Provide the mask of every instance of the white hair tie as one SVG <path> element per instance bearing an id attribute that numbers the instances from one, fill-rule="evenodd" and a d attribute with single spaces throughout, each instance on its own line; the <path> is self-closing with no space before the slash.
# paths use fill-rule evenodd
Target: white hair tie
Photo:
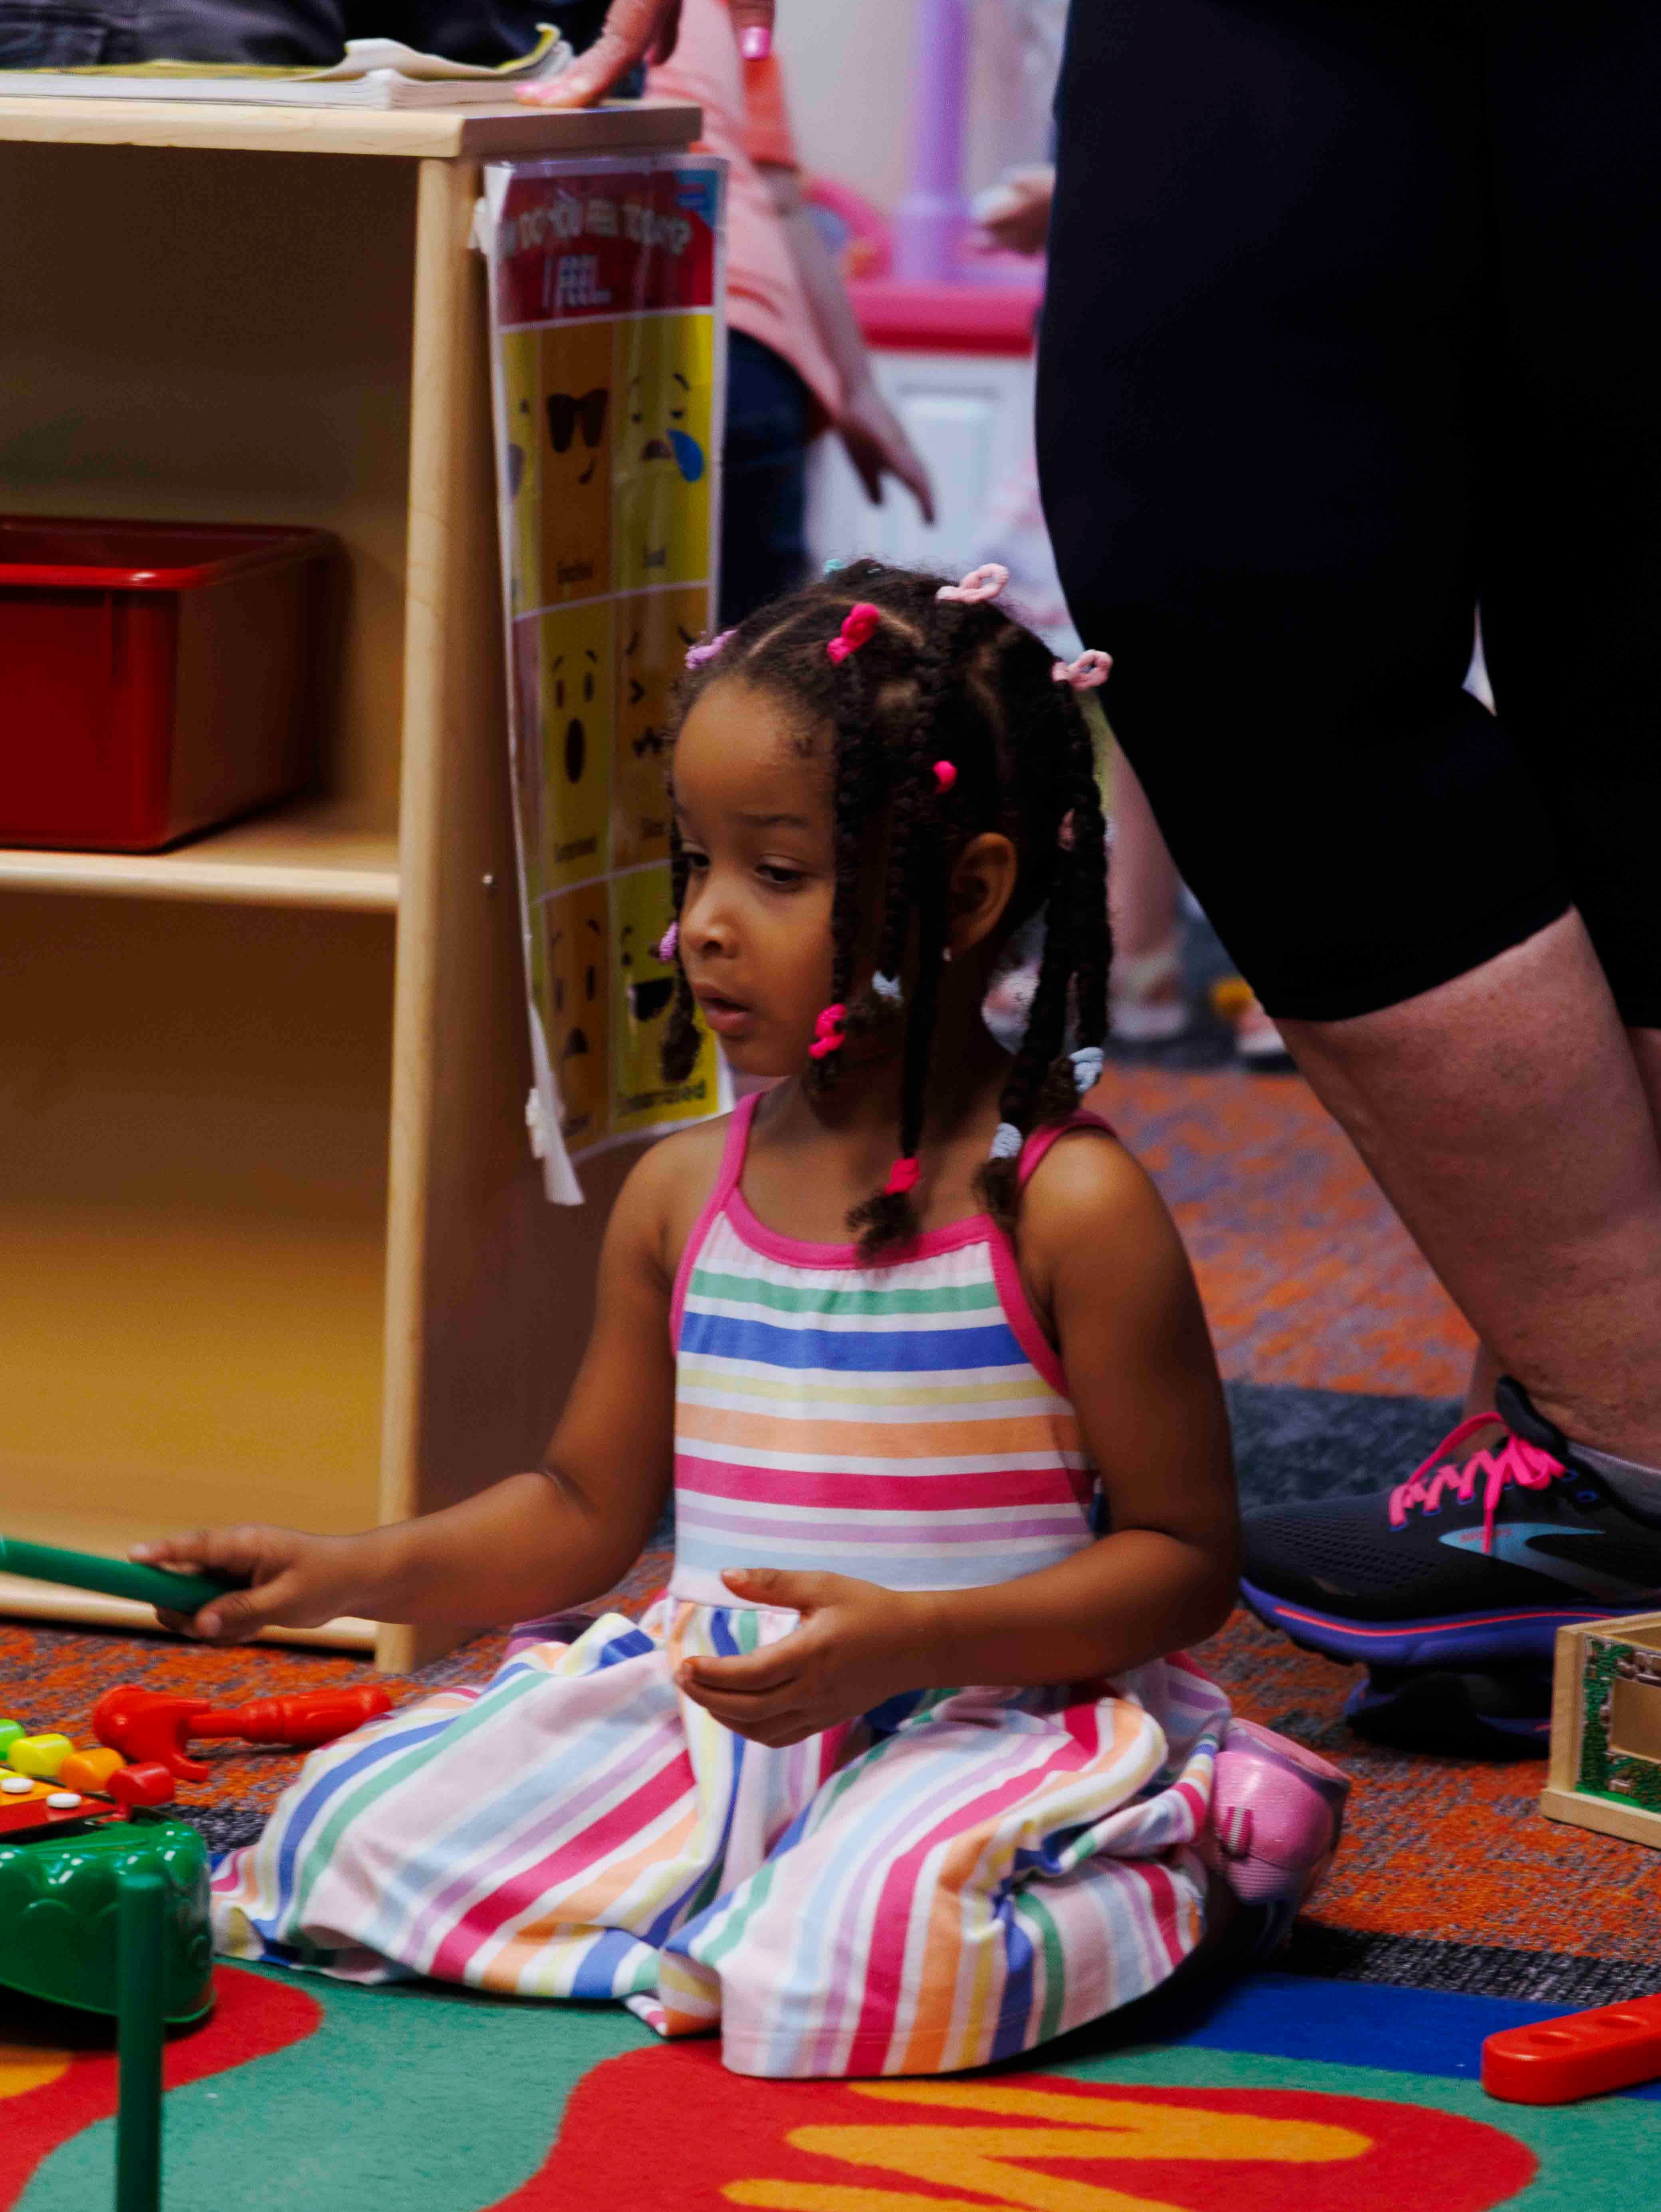
<path id="1" fill-rule="evenodd" d="M 997 1126 L 989 1150 L 989 1158 L 993 1160 L 1018 1158 L 1025 1141 L 1021 1132 L 1016 1125 L 1003 1121 Z"/>
<path id="2" fill-rule="evenodd" d="M 1009 571 L 1003 564 L 994 562 L 980 565 L 968 572 L 958 584 L 940 586 L 935 595 L 937 601 L 975 605 L 995 600 L 1009 580 Z"/>
<path id="3" fill-rule="evenodd" d="M 1082 1097 L 1089 1092 L 1101 1078 L 1104 1066 L 1104 1051 L 1098 1046 L 1076 1049 L 1070 1056 L 1078 1095 Z"/>
<path id="4" fill-rule="evenodd" d="M 871 988 L 876 997 L 891 1005 L 900 1004 L 902 990 L 899 980 L 878 971 L 872 975 Z"/>

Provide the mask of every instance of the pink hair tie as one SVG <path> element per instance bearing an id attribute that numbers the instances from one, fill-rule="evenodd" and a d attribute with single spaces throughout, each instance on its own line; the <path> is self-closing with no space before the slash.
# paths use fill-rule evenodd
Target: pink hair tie
<path id="1" fill-rule="evenodd" d="M 1110 654 L 1092 647 L 1085 651 L 1070 664 L 1056 660 L 1052 670 L 1053 680 L 1079 691 L 1097 688 L 1105 683 L 1112 665 Z"/>
<path id="2" fill-rule="evenodd" d="M 826 651 L 830 661 L 838 665 L 866 643 L 874 633 L 881 622 L 881 611 L 870 602 L 855 603 L 844 619 L 838 635 L 828 642 Z"/>
<path id="3" fill-rule="evenodd" d="M 942 586 L 935 594 L 937 601 L 975 605 L 989 602 L 997 598 L 1009 580 L 1009 570 L 1003 565 L 995 562 L 983 564 L 970 570 L 958 584 Z"/>
<path id="4" fill-rule="evenodd" d="M 733 629 L 728 629 L 706 642 L 694 645 L 687 649 L 684 658 L 684 666 L 691 672 L 703 666 L 718 656 L 734 633 Z"/>
<path id="5" fill-rule="evenodd" d="M 656 957 L 665 964 L 670 964 L 675 960 L 678 939 L 678 924 L 676 921 L 672 922 L 655 947 Z"/>
<path id="6" fill-rule="evenodd" d="M 957 781 L 958 771 L 954 764 L 946 760 L 940 760 L 932 764 L 936 792 L 941 795 L 950 792 Z"/>
<path id="7" fill-rule="evenodd" d="M 810 1056 L 821 1060 L 842 1046 L 845 1041 L 845 1032 L 842 1026 L 848 1011 L 843 1004 L 837 1002 L 824 1007 L 816 1018 L 816 1039 L 809 1047 Z"/>
<path id="8" fill-rule="evenodd" d="M 898 1196 L 909 1194 L 917 1183 L 920 1175 L 920 1162 L 915 1156 L 897 1158 L 892 1165 L 883 1194 L 888 1196 Z"/>

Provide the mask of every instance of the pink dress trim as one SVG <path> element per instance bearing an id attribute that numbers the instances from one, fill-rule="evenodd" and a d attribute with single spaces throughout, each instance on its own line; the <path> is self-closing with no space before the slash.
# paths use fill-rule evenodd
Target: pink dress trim
<path id="1" fill-rule="evenodd" d="M 723 1210 L 743 1243 L 759 1254 L 788 1265 L 827 1270 L 859 1270 L 866 1266 L 855 1243 L 818 1243 L 792 1237 L 759 1221 L 739 1187 L 751 1127 L 763 1093 L 743 1100 L 733 1113 L 715 1187 L 691 1231 L 677 1270 L 670 1316 L 672 1346 L 678 1351 L 684 1298 L 697 1254 Z M 895 1256 L 909 1261 L 940 1255 L 982 1242 L 989 1243 L 1001 1308 L 1025 1357 L 1058 1395 L 1070 1395 L 1059 1356 L 1044 1334 L 1025 1293 L 1013 1248 L 988 1214 L 980 1212 L 921 1236 Z M 1089 1128 L 1111 1137 L 1116 1133 L 1104 1117 L 1083 1109 L 1067 1121 L 1034 1133 L 1024 1146 L 1019 1166 L 1019 1184 L 1023 1189 L 1056 1140 L 1073 1131 Z"/>
<path id="2" fill-rule="evenodd" d="M 746 1152 L 749 1130 L 762 1094 L 755 1093 L 739 1103 L 730 1118 L 727 1135 L 714 1187 L 690 1234 L 676 1272 L 672 1296 L 670 1330 L 672 1354 L 678 1352 L 684 1300 L 697 1255 L 716 1219 L 736 1190 Z"/>

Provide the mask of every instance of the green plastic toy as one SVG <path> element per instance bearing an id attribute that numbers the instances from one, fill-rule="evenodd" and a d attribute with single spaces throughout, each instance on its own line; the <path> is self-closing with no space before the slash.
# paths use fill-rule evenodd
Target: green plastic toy
<path id="1" fill-rule="evenodd" d="M 107 1557 L 0 1537 L 0 1571 L 128 1599 L 177 1613 L 192 1613 L 238 1584 L 216 1577 L 181 1574 Z"/>
<path id="2" fill-rule="evenodd" d="M 131 1817 L 66 1833 L 47 1830 L 0 1844 L 0 1985 L 79 2010 L 118 2016 L 123 2012 L 119 1967 L 123 1879 L 143 1875 L 162 1885 L 158 2017 L 170 2025 L 186 2025 L 204 2017 L 214 2003 L 208 1911 L 209 1858 L 201 1834 L 185 1822 L 140 1809 Z"/>
<path id="3" fill-rule="evenodd" d="M 118 2041 L 119 2067 L 115 2212 L 160 2212 L 161 2198 L 164 2032 L 161 2009 L 168 1899 L 167 1887 L 156 1872 L 128 1868 L 119 1876 L 119 1997 Z"/>

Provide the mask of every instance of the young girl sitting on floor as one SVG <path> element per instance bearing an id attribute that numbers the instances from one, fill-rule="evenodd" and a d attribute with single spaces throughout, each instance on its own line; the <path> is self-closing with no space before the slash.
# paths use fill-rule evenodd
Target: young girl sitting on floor
<path id="1" fill-rule="evenodd" d="M 1235 1508 L 1224 1400 L 1190 1272 L 1162 1201 L 1086 1100 L 1101 1071 L 1108 962 L 1103 823 L 1078 685 L 1100 680 L 1104 655 L 1065 667 L 993 603 L 1001 571 L 955 585 L 865 562 L 766 608 L 694 655 L 672 760 L 677 989 L 664 1058 L 672 1077 L 691 1064 L 698 1007 L 739 1072 L 789 1079 L 729 1118 L 664 1139 L 634 1168 L 608 1225 L 593 1340 L 545 1466 L 414 1522 L 341 1538 L 250 1527 L 149 1546 L 140 1556 L 249 1579 L 193 1623 L 210 1638 L 347 1614 L 472 1626 L 572 1606 L 612 1588 L 645 1545 L 673 1480 L 677 1553 L 669 1591 L 644 1616 L 532 1621 L 486 1686 L 429 1697 L 310 1757 L 260 1839 L 219 1866 L 213 1905 L 222 1948 L 365 1980 L 424 1974 L 526 1996 L 622 1999 L 666 2036 L 721 2028 L 730 2068 L 773 2076 L 937 2073 L 1016 2054 L 1145 1994 L 1192 1954 L 1228 1887 L 1288 1913 L 1335 1843 L 1345 1782 L 1321 1760 L 1230 1717 L 1224 1694 L 1180 1654 L 1224 1621 L 1234 1593 Z M 980 1013 L 1000 948 L 1042 907 L 1048 922 L 1026 1036 L 1012 1060 Z"/>

